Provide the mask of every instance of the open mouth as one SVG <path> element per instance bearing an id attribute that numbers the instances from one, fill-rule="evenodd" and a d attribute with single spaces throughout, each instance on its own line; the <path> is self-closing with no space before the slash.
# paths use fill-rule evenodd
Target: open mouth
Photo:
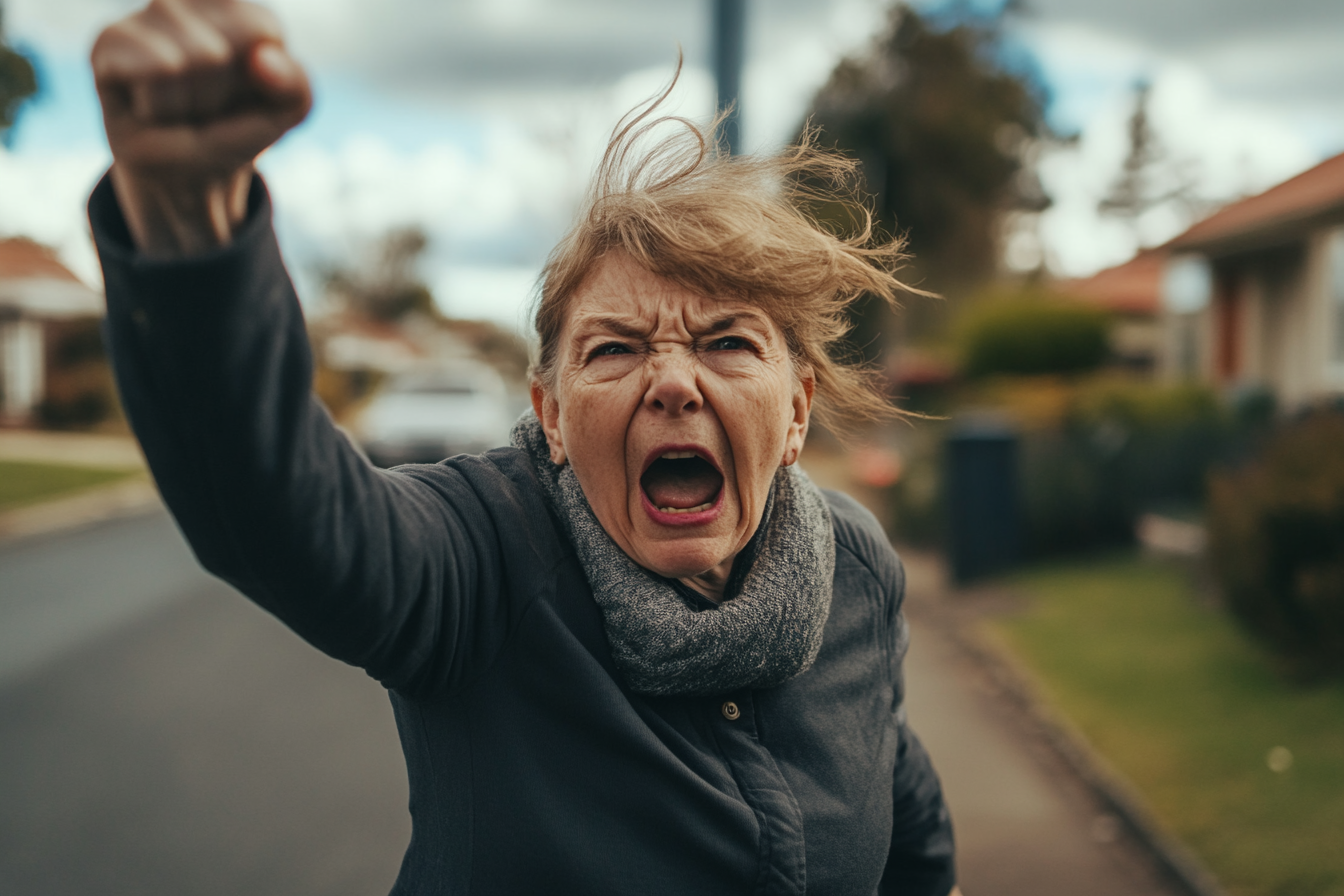
<path id="1" fill-rule="evenodd" d="M 718 499 L 724 483 L 723 475 L 709 462 L 692 450 L 672 450 L 663 453 L 651 463 L 640 479 L 641 487 L 652 505 L 661 512 L 675 514 L 694 513 L 710 510 Z"/>

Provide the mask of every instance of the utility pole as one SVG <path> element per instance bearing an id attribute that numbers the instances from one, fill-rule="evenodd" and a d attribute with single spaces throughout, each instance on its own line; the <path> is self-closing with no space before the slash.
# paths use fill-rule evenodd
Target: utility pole
<path id="1" fill-rule="evenodd" d="M 741 153 L 740 93 L 745 47 L 746 0 L 713 0 L 713 59 L 717 88 L 717 108 L 721 110 L 731 105 L 733 110 L 723 125 L 723 136 L 731 155 Z"/>

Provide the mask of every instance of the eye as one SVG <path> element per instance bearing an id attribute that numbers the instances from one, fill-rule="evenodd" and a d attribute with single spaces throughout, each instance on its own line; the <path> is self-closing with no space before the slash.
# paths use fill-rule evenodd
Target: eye
<path id="1" fill-rule="evenodd" d="M 598 347 L 590 354 L 590 358 L 628 354 L 632 353 L 632 349 L 625 344 L 612 342 L 603 344 Z"/>
<path id="2" fill-rule="evenodd" d="M 708 344 L 707 349 L 710 351 L 727 351 L 748 350 L 753 347 L 751 343 L 743 337 L 735 336 L 725 336 L 714 340 Z"/>

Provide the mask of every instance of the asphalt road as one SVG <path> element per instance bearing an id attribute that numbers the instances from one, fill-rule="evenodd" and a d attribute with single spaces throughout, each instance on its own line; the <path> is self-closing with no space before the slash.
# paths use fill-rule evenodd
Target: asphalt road
<path id="1" fill-rule="evenodd" d="M 364 673 L 322 657 L 228 588 L 200 572 L 168 519 L 158 513 L 73 533 L 0 545 L 0 893 L 9 896 L 202 894 L 368 894 L 388 891 L 409 835 L 405 775 L 387 697 Z M 1134 896 L 1166 892 L 1153 878 L 1141 853 L 1120 839 L 1083 790 L 1030 740 L 955 647 L 917 619 L 908 670 L 910 715 L 940 769 L 958 827 L 962 885 L 967 896 Z M 912 568 L 912 587 L 933 587 Z"/>

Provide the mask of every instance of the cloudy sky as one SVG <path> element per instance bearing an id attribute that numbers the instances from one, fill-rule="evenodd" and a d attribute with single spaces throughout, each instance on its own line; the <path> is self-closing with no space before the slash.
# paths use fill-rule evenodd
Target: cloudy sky
<path id="1" fill-rule="evenodd" d="M 705 115 L 713 103 L 713 84 L 707 70 L 710 0 L 270 0 L 315 79 L 318 103 L 309 121 L 262 160 L 276 198 L 282 242 L 302 291 L 312 294 L 315 268 L 359 253 L 388 228 L 417 223 L 432 237 L 424 272 L 448 312 L 519 324 L 521 308 L 545 252 L 563 231 L 609 130 L 620 114 L 665 81 L 680 46 L 688 64 L 676 101 L 684 114 Z M 1014 19 L 1013 38 L 1034 57 L 1051 91 L 1050 120 L 1060 132 L 1079 134 L 1076 145 L 1049 151 L 1040 161 L 1042 179 L 1056 202 L 1032 234 L 1020 234 L 1010 246 L 1010 261 L 1026 266 L 1041 257 L 1060 274 L 1078 275 L 1124 260 L 1141 243 L 1161 242 L 1189 224 L 1187 208 L 1159 207 L 1132 225 L 1097 217 L 1095 209 L 1123 158 L 1135 82 L 1153 83 L 1152 116 L 1167 154 L 1209 203 L 1257 191 L 1344 149 L 1344 5 L 1337 0 L 1029 0 L 1027 13 Z M 108 160 L 86 62 L 87 50 L 100 27 L 136 6 L 129 0 L 4 0 L 8 37 L 37 57 L 45 91 L 24 113 L 8 151 L 0 150 L 0 235 L 23 233 L 57 246 L 81 276 L 97 277 L 82 215 L 82 199 Z M 770 149 L 794 134 L 810 97 L 842 55 L 860 52 L 884 25 L 886 3 L 875 0 L 749 0 L 748 58 L 742 107 L 747 148 Z"/>

